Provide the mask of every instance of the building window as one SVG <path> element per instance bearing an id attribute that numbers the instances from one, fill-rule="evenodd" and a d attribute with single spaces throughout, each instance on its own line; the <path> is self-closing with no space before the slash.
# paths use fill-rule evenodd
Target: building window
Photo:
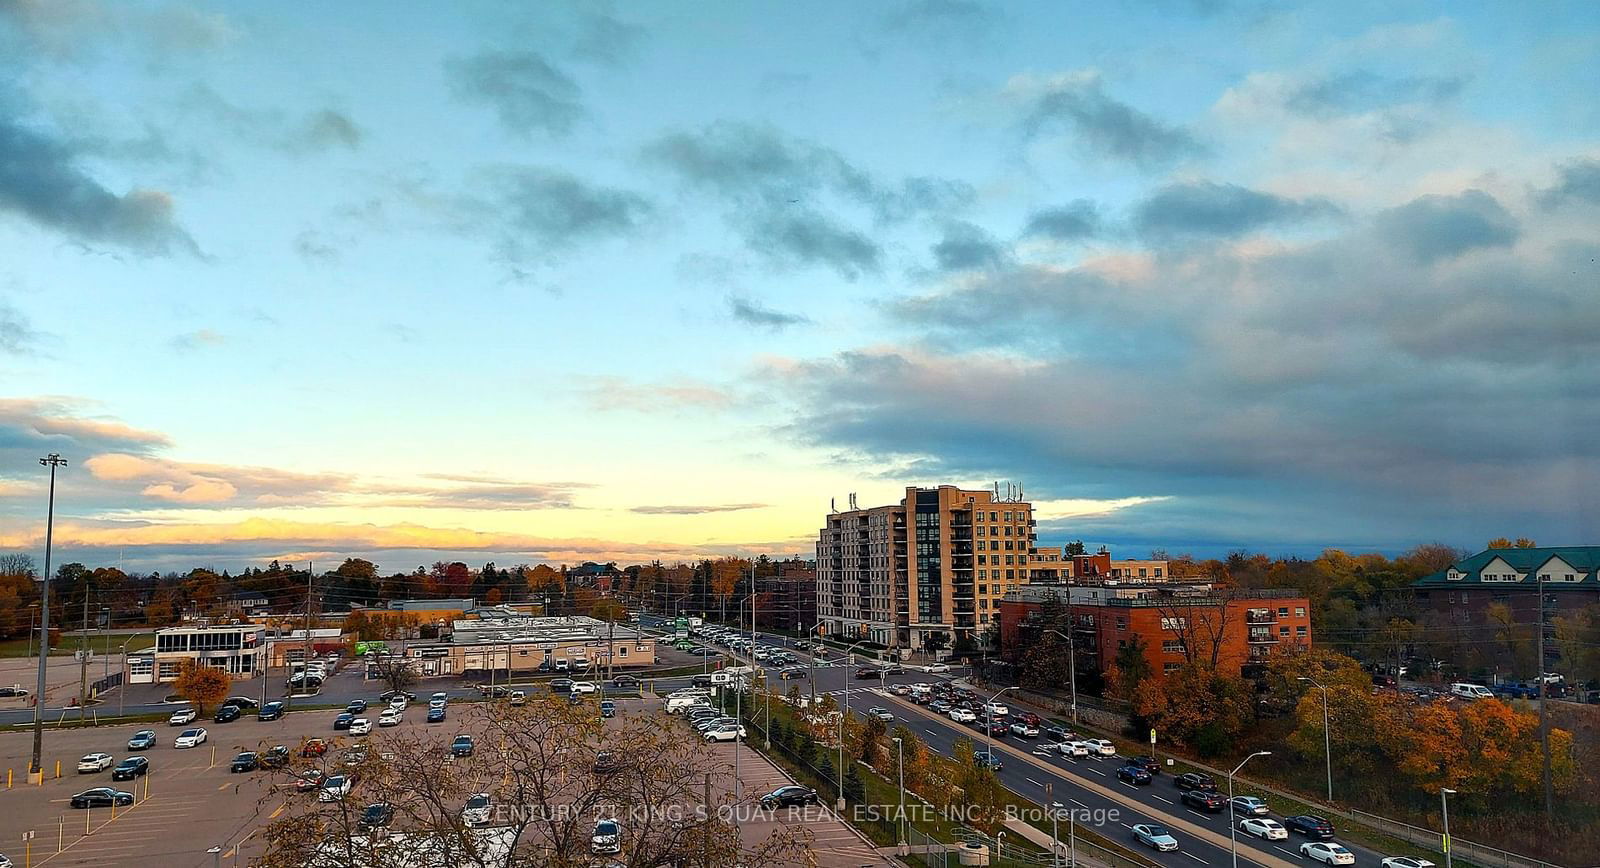
<path id="1" fill-rule="evenodd" d="M 617 650 L 618 650 L 618 657 L 628 657 L 628 648 L 625 646 L 619 646 Z"/>
<path id="2" fill-rule="evenodd" d="M 1154 568 L 1153 577 L 1158 578 L 1162 578 L 1162 568 Z"/>
<path id="3" fill-rule="evenodd" d="M 1174 640 L 1163 640 L 1162 647 L 1163 653 L 1172 654 L 1181 654 L 1185 652 L 1184 642 L 1180 639 Z"/>
<path id="4" fill-rule="evenodd" d="M 1295 607 L 1295 617 L 1305 617 L 1306 612 L 1304 607 Z"/>
<path id="5" fill-rule="evenodd" d="M 1006 572 L 1006 579 L 1016 579 L 1016 571 L 1013 569 L 1007 569 Z"/>
<path id="6" fill-rule="evenodd" d="M 1290 631 L 1288 626 L 1280 626 L 1279 631 L 1280 635 L 1285 636 L 1289 635 Z"/>
<path id="7" fill-rule="evenodd" d="M 1177 631 L 1187 627 L 1187 619 L 1183 617 L 1162 617 L 1161 622 L 1162 630 Z M 1119 627 L 1124 621 L 1124 619 L 1119 618 Z"/>
<path id="8" fill-rule="evenodd" d="M 1279 617 L 1288 617 L 1289 611 L 1288 607 L 1280 607 L 1278 610 Z"/>
<path id="9" fill-rule="evenodd" d="M 1296 635 L 1300 637 L 1304 637 L 1308 635 L 1308 630 L 1307 626 L 1303 625 L 1296 626 Z"/>
<path id="10" fill-rule="evenodd" d="M 1126 616 L 1119 616 L 1116 618 L 1115 625 L 1117 630 L 1126 630 L 1128 623 Z"/>
<path id="11" fill-rule="evenodd" d="M 1182 668 L 1182 664 L 1175 662 L 1167 662 L 1163 664 L 1163 670 L 1164 674 L 1171 674 L 1176 672 Z"/>

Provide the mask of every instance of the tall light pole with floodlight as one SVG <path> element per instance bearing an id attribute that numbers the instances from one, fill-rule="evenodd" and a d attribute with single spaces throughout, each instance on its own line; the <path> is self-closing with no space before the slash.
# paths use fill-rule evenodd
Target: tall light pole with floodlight
<path id="1" fill-rule="evenodd" d="M 1271 751 L 1256 751 L 1248 756 L 1235 767 L 1228 775 L 1229 807 L 1230 854 L 1233 868 L 1238 868 L 1236 841 L 1236 825 L 1234 805 L 1234 789 L 1233 785 L 1234 777 L 1245 764 L 1255 757 L 1271 755 Z"/>
<path id="2" fill-rule="evenodd" d="M 1331 741 L 1329 724 L 1328 688 L 1309 677 L 1302 676 L 1297 678 L 1298 681 L 1308 682 L 1322 691 L 1323 714 L 1327 789 L 1327 799 L 1331 806 L 1333 800 L 1333 794 L 1331 770 Z"/>
<path id="3" fill-rule="evenodd" d="M 42 758 L 42 715 L 46 686 L 46 666 L 49 649 L 48 622 L 49 590 L 53 535 L 53 506 L 56 468 L 67 465 L 67 461 L 55 452 L 39 460 L 40 464 L 49 468 L 50 478 L 47 511 L 45 562 L 41 585 L 39 628 L 39 656 L 34 711 L 32 753 L 29 776 L 30 783 L 42 783 L 43 777 Z"/>

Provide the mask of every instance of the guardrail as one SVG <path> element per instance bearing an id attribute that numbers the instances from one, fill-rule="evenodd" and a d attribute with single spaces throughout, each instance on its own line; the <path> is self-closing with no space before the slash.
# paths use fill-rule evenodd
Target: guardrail
<path id="1" fill-rule="evenodd" d="M 1533 858 L 1451 836 L 1452 857 L 1465 858 L 1486 868 L 1562 868 L 1558 865 Z M 1348 812 L 1366 825 L 1412 844 L 1438 851 L 1442 845 L 1442 832 L 1414 826 L 1391 819 L 1352 809 Z"/>

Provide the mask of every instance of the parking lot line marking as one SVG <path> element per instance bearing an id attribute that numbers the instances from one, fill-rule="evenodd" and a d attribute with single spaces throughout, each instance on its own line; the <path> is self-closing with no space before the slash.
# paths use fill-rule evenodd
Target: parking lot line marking
<path id="1" fill-rule="evenodd" d="M 225 789 L 231 784 L 226 782 L 218 786 L 218 791 Z"/>
<path id="2" fill-rule="evenodd" d="M 1202 864 L 1210 864 L 1206 862 L 1206 861 L 1195 855 L 1184 851 L 1179 851 L 1190 858 Z"/>

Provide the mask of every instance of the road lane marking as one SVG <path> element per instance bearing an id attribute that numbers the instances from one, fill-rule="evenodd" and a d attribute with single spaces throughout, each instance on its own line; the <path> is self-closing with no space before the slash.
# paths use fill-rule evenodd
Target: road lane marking
<path id="1" fill-rule="evenodd" d="M 1165 803 L 1170 805 L 1174 803 L 1167 799 L 1156 794 L 1152 793 L 1152 797 Z"/>
<path id="2" fill-rule="evenodd" d="M 1210 864 L 1204 860 L 1197 856 L 1188 852 L 1180 850 L 1183 854 L 1194 860 L 1203 864 Z"/>
<path id="3" fill-rule="evenodd" d="M 1075 799 L 1069 799 L 1070 802 L 1081 807 L 1087 808 L 1088 806 L 1084 803 Z"/>
<path id="4" fill-rule="evenodd" d="M 1097 769 L 1090 768 L 1089 771 L 1097 774 L 1103 777 L 1106 776 L 1105 773 Z"/>
<path id="5" fill-rule="evenodd" d="M 1041 787 L 1046 786 L 1041 783 L 1030 778 L 1024 778 L 1029 783 Z"/>
<path id="6" fill-rule="evenodd" d="M 1276 849 L 1291 856 L 1298 856 L 1298 854 L 1292 852 L 1284 849 L 1275 845 L 1274 844 L 1274 849 Z"/>

